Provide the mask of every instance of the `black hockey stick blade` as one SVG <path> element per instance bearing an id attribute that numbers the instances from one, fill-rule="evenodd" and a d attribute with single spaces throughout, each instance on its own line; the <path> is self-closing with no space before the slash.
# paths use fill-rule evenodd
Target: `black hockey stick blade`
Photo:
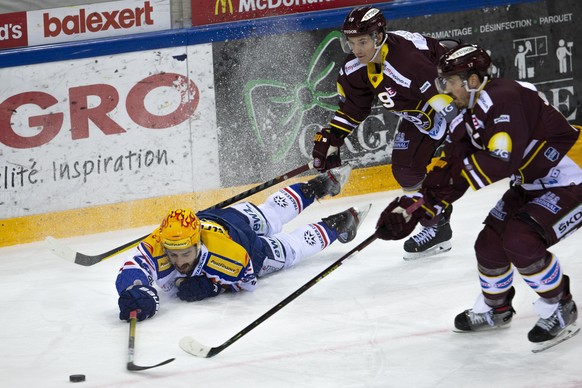
<path id="1" fill-rule="evenodd" d="M 128 362 L 127 365 L 127 370 L 132 371 L 140 371 L 155 368 L 169 363 L 175 360 L 175 358 L 171 358 L 155 365 L 149 366 L 141 366 L 137 365 L 132 362 Z"/>
<path id="2" fill-rule="evenodd" d="M 87 266 L 91 266 L 100 262 L 110 257 L 120 253 L 137 245 L 141 241 L 149 235 L 146 235 L 139 238 L 112 249 L 112 250 L 96 255 L 88 255 L 75 251 L 69 247 L 62 244 L 57 240 L 50 236 L 46 237 L 45 240 L 53 252 L 58 256 L 79 265 Z"/>
<path id="3" fill-rule="evenodd" d="M 273 307 L 235 335 L 222 344 L 216 347 L 205 346 L 191 337 L 187 336 L 182 338 L 179 343 L 180 348 L 186 352 L 195 356 L 205 358 L 210 358 L 223 351 L 267 319 L 276 313 L 306 291 L 335 270 L 341 266 L 344 261 L 363 249 L 373 242 L 377 237 L 373 234 L 317 275 L 294 292 L 282 301 Z"/>
<path id="4" fill-rule="evenodd" d="M 106 252 L 94 255 L 90 255 L 75 251 L 69 247 L 62 244 L 57 240 L 50 236 L 46 237 L 45 241 L 56 255 L 74 263 L 85 266 L 91 266 L 107 259 L 135 246 L 148 236 L 149 234 L 112 249 Z M 208 208 L 213 209 L 222 208 L 232 204 L 275 185 L 309 170 L 313 168 L 312 162 L 308 163 L 243 192 Z"/>
<path id="5" fill-rule="evenodd" d="M 155 368 L 169 363 L 175 360 L 175 358 L 168 359 L 155 365 L 147 366 L 139 366 L 134 363 L 135 347 L 136 324 L 137 318 L 137 311 L 133 310 L 130 314 L 130 327 L 129 332 L 128 351 L 128 355 L 127 370 L 132 371 L 140 371 Z"/>

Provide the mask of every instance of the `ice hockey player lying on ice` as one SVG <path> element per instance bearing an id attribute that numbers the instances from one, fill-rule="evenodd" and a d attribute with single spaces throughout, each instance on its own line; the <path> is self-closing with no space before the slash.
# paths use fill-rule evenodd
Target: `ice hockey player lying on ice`
<path id="1" fill-rule="evenodd" d="M 476 255 L 481 291 L 473 308 L 459 313 L 454 322 L 457 331 L 470 332 L 508 327 L 515 312 L 512 306 L 514 273 L 518 273 L 539 297 L 533 307 L 539 318 L 528 334 L 528 339 L 535 344 L 533 351 L 543 350 L 577 333 L 577 308 L 570 292 L 568 276 L 564 274 L 558 257 L 549 251 L 550 247 L 569 236 L 582 226 L 582 139 L 579 127 L 570 125 L 563 115 L 540 97 L 531 84 L 527 85 L 507 79 L 491 79 L 491 58 L 482 48 L 471 45 L 460 45 L 446 53 L 439 61 L 437 85 L 441 91 L 451 95 L 461 114 L 451 122 L 443 159 L 426 177 L 419 195 L 399 197 L 383 212 L 378 223 L 377 236 L 386 239 L 402 238 L 411 233 L 417 222 L 429 222 L 450 203 L 460 198 L 470 186 L 477 190 L 509 177 L 511 185 L 489 214 L 474 246 Z M 409 216 L 401 210 L 420 203 L 421 198 L 425 204 Z"/>
<path id="2" fill-rule="evenodd" d="M 158 229 L 140 243 L 129 255 L 117 277 L 116 286 L 119 296 L 120 320 L 128 320 L 131 310 L 138 310 L 137 319 L 141 321 L 155 315 L 160 305 L 155 283 L 160 289 L 185 301 L 192 302 L 216 296 L 223 292 L 251 291 L 255 289 L 258 278 L 294 265 L 302 259 L 320 252 L 336 240 L 346 243 L 353 239 L 361 222 L 369 209 L 369 205 L 361 211 L 353 207 L 345 211 L 325 218 L 318 222 L 308 224 L 289 233 L 282 232 L 282 227 L 320 197 L 337 195 L 348 178 L 352 168 L 348 165 L 333 169 L 306 182 L 291 185 L 270 196 L 263 204 L 257 206 L 249 202 L 243 202 L 224 209 L 203 210 L 195 214 L 189 209 L 172 210 L 165 218 Z"/>

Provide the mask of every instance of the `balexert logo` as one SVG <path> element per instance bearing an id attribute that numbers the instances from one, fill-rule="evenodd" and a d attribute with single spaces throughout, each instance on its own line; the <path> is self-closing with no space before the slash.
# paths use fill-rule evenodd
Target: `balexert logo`
<path id="1" fill-rule="evenodd" d="M 94 32 L 105 31 L 111 29 L 124 29 L 146 25 L 153 25 L 152 13 L 153 9 L 149 1 L 145 1 L 143 7 L 125 8 L 120 10 L 99 12 L 94 12 L 87 14 L 84 8 L 79 9 L 77 14 L 65 16 L 61 18 L 55 16 L 51 16 L 49 12 L 43 14 L 44 37 L 55 37 L 62 34 L 71 35 L 89 32 Z"/>

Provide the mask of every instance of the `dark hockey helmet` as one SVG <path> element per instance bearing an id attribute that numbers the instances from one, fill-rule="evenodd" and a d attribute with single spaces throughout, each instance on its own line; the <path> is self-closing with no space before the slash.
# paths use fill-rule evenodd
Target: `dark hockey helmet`
<path id="1" fill-rule="evenodd" d="M 440 58 L 438 65 L 438 75 L 440 80 L 453 75 L 459 75 L 462 79 L 466 79 L 473 74 L 477 74 L 482 81 L 486 75 L 489 79 L 491 75 L 491 59 L 484 49 L 472 44 L 461 44 L 451 49 Z"/>
<path id="2" fill-rule="evenodd" d="M 387 25 L 385 17 L 379 9 L 372 7 L 366 6 L 364 7 L 358 7 L 353 9 L 347 16 L 344 21 L 342 28 L 342 32 L 346 37 L 364 35 L 371 35 L 376 32 L 382 32 L 385 34 Z"/>

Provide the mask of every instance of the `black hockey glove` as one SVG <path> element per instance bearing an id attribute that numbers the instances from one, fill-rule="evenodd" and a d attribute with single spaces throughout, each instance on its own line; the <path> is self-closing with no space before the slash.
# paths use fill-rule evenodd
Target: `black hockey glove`
<path id="1" fill-rule="evenodd" d="M 329 129 L 324 129 L 321 131 L 316 133 L 314 137 L 314 144 L 312 152 L 314 168 L 321 172 L 329 170 L 329 169 L 341 166 L 341 161 L 339 149 L 344 143 L 343 139 L 337 136 Z"/>
<path id="2" fill-rule="evenodd" d="M 180 299 L 188 302 L 199 301 L 209 297 L 217 296 L 220 293 L 221 287 L 210 279 L 204 276 L 196 276 L 194 277 L 182 278 L 181 282 L 178 287 L 178 291 L 177 295 Z"/>
<path id="3" fill-rule="evenodd" d="M 389 204 L 381 214 L 377 223 L 375 235 L 379 238 L 385 240 L 398 240 L 406 237 L 412 233 L 418 223 L 422 220 L 428 221 L 434 218 L 438 210 L 427 204 L 421 194 L 416 194 L 412 196 L 404 196 L 397 198 Z"/>
<path id="4" fill-rule="evenodd" d="M 153 287 L 142 285 L 132 285 L 122 292 L 119 296 L 118 304 L 120 311 L 119 318 L 122 320 L 129 320 L 129 315 L 132 310 L 138 310 L 137 319 L 141 321 L 154 316 L 157 312 L 159 307 L 159 298 L 156 291 Z"/>
<path id="5" fill-rule="evenodd" d="M 460 158 L 454 157 L 448 157 L 437 160 L 432 170 L 427 175 L 423 182 L 421 192 L 425 195 L 425 200 L 434 206 L 440 202 L 449 204 L 457 200 L 465 193 L 469 186 L 468 181 L 462 176 L 463 166 L 463 162 Z"/>

